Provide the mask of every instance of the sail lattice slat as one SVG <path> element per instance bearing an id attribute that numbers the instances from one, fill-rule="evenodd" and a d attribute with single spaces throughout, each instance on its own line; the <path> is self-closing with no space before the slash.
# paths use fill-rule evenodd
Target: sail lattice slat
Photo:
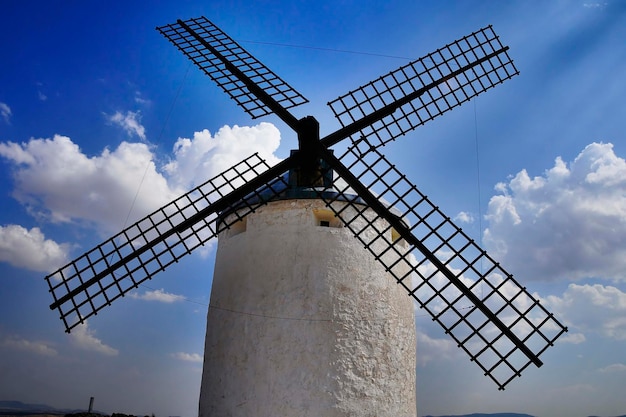
<path id="1" fill-rule="evenodd" d="M 357 196 L 349 183 L 350 179 L 340 177 L 335 180 L 336 193 L 319 193 L 334 212 L 417 303 L 419 307 L 427 311 L 484 372 L 502 389 L 532 363 L 541 366 L 538 358 L 566 329 L 523 287 L 453 222 L 372 146 L 365 155 L 352 147 L 339 159 L 360 182 L 374 193 L 379 201 L 384 202 L 386 217 L 400 221 L 401 227 L 396 230 L 364 204 L 362 192 Z"/>
<path id="2" fill-rule="evenodd" d="M 237 202 L 236 216 L 229 216 L 227 221 L 216 222 L 217 209 L 213 209 L 214 203 L 268 169 L 267 163 L 256 154 L 246 159 L 142 219 L 46 277 L 54 302 L 50 307 L 57 309 L 68 332 L 73 328 L 111 303 L 181 258 L 216 236 L 220 231 L 238 221 L 277 193 L 274 189 L 284 189 L 287 185 L 281 176 L 273 179 L 273 185 L 263 187 L 263 197 L 255 190 Z M 221 212 L 232 211 L 230 207 L 223 207 Z M 276 187 L 277 181 L 281 186 Z"/>
<path id="3" fill-rule="evenodd" d="M 515 76 L 518 72 L 507 52 L 508 48 L 503 46 L 490 25 L 470 34 L 337 98 L 328 103 L 336 117 L 344 127 L 361 120 L 388 106 L 392 106 L 393 112 L 370 124 L 351 136 L 353 142 L 365 137 L 370 139 L 377 146 L 383 145 L 469 100 L 487 90 Z"/>
<path id="4" fill-rule="evenodd" d="M 309 101 L 244 49 L 235 41 L 222 31 L 205 17 L 201 17 L 158 27 L 156 29 L 189 58 L 192 62 L 215 82 L 240 106 L 254 119 L 274 112 L 246 86 L 244 82 L 225 65 L 224 60 L 233 65 L 255 84 L 268 94 L 285 109 L 294 107 Z M 183 25 L 187 25 L 201 40 L 185 29 Z"/>

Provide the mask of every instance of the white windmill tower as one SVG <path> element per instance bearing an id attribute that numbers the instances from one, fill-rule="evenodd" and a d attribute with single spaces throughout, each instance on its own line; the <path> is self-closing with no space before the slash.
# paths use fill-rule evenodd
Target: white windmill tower
<path id="1" fill-rule="evenodd" d="M 428 312 L 501 390 L 532 363 L 541 367 L 540 356 L 566 329 L 500 266 L 446 216 L 380 153 L 381 146 L 517 74 L 510 57 L 489 25 L 342 96 L 329 104 L 343 127 L 321 139 L 317 121 L 311 116 L 298 119 L 287 110 L 308 101 L 204 17 L 156 28 L 254 118 L 274 113 L 298 135 L 299 147 L 290 157 L 271 168 L 255 154 L 129 227 L 46 278 L 53 298 L 67 331 L 218 234 L 219 242 L 208 320 L 199 416 L 415 416 L 415 336 L 412 301 Z M 353 145 L 337 159 L 328 148 L 349 137 Z"/>
<path id="2" fill-rule="evenodd" d="M 200 402 L 200 415 L 274 416 L 414 416 L 416 411 L 415 396 L 415 330 L 413 302 L 402 288 L 393 284 L 394 280 L 326 206 L 322 199 L 294 198 L 270 202 L 244 218 L 245 225 L 235 225 L 219 234 L 219 244 L 207 323 L 204 368 Z"/>

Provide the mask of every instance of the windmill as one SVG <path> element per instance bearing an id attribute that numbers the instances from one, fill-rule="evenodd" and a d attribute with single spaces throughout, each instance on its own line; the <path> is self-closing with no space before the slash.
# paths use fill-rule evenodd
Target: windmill
<path id="1" fill-rule="evenodd" d="M 206 348 L 219 354 L 206 353 L 199 415 L 250 415 L 235 408 L 254 410 L 260 415 L 342 415 L 414 415 L 408 396 L 414 395 L 414 382 L 395 379 L 378 394 L 358 390 L 367 378 L 370 388 L 383 381 L 375 353 L 361 362 L 373 361 L 373 369 L 349 368 L 344 375 L 330 375 L 338 363 L 321 358 L 303 373 L 294 368 L 303 358 L 297 354 L 289 365 L 270 363 L 292 397 L 273 401 L 260 395 L 232 394 L 243 379 L 229 380 L 234 367 L 253 368 L 260 379 L 260 364 L 249 364 L 253 352 L 263 351 L 270 362 L 284 355 L 289 346 L 272 339 L 249 322 L 237 330 L 217 313 L 304 322 L 336 323 L 337 318 L 297 317 L 298 311 L 279 317 L 267 312 L 243 311 L 213 298 L 225 297 L 228 301 L 247 300 L 246 306 L 282 306 L 333 315 L 326 304 L 293 298 L 319 281 L 309 279 L 313 270 L 316 280 L 336 266 L 336 255 L 331 249 L 340 236 L 351 235 L 340 251 L 362 251 L 352 268 L 362 270 L 341 284 L 352 285 L 346 302 L 352 303 L 354 294 L 371 299 L 376 308 L 402 321 L 407 313 L 394 311 L 398 291 L 424 309 L 501 390 L 531 364 L 542 366 L 539 356 L 567 329 L 523 287 L 405 177 L 382 153 L 384 145 L 519 73 L 491 26 L 480 29 L 327 103 L 342 127 L 320 139 L 318 120 L 311 116 L 296 118 L 289 110 L 308 101 L 207 19 L 202 16 L 156 28 L 253 118 L 274 114 L 297 134 L 299 147 L 288 158 L 271 167 L 256 153 L 139 221 L 46 277 L 54 301 L 49 308 L 58 310 L 67 332 L 219 234 L 220 245 L 212 292 Z M 263 242 L 255 254 L 236 252 L 225 240 L 255 233 L 264 239 L 294 219 L 298 222 L 312 213 L 316 228 L 337 229 L 321 238 L 304 237 L 307 251 L 316 239 L 328 239 L 323 259 L 314 259 L 311 253 L 286 252 L 295 259 L 284 273 L 271 269 L 285 264 L 264 256 L 278 241 Z M 333 402 L 365 401 L 368 413 L 336 408 L 332 414 L 311 389 L 318 382 L 320 395 L 339 388 L 311 379 L 329 377 L 344 387 L 348 373 L 354 379 L 350 398 L 333 396 Z M 406 321 L 394 328 L 377 327 L 361 338 L 372 350 L 393 348 L 395 340 L 375 344 L 385 336 L 407 338 Z M 387 308 L 370 287 L 374 281 L 371 271 L 396 282 Z M 386 358 L 389 373 L 403 368 L 414 374 L 414 354 L 403 351 Z M 273 275 L 297 285 L 287 292 L 258 290 Z M 339 347 L 337 329 L 326 334 L 350 362 L 356 362 L 352 340 Z M 346 151 L 338 158 L 329 148 L 345 139 L 351 139 Z M 241 391 L 256 389 L 253 385 L 274 384 L 275 380 L 258 380 L 239 387 Z M 246 265 L 247 255 L 270 266 Z M 408 402 L 400 414 L 388 402 Z M 251 268 L 260 271 L 267 267 L 265 275 L 255 281 Z M 221 364 L 227 367 L 216 374 L 207 368 Z M 294 226 L 289 232 L 295 237 L 304 230 Z M 248 349 L 234 359 L 232 350 Z M 298 383 L 310 384 L 296 395 Z M 344 291 L 335 285 L 327 294 Z M 402 391 L 398 399 L 389 391 Z M 244 372 L 236 378 L 252 377 Z M 357 332 L 365 331 L 356 323 Z M 288 330 L 277 337 L 287 337 Z"/>

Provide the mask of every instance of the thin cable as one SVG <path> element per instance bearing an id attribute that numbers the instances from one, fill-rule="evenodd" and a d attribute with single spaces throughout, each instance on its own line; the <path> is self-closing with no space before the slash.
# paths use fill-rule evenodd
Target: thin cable
<path id="1" fill-rule="evenodd" d="M 266 45 L 305 49 L 317 50 L 329 52 L 344 53 L 370 56 L 379 57 L 390 58 L 394 59 L 411 60 L 411 58 L 403 56 L 399 56 L 373 53 L 339 49 L 318 47 L 302 45 L 280 43 L 276 42 L 250 41 L 252 40 L 239 40 L 239 42 L 245 43 Z"/>
<path id="2" fill-rule="evenodd" d="M 281 320 L 296 321 L 321 322 L 331 322 L 336 320 L 328 319 L 301 318 L 293 317 L 286 317 L 267 315 L 262 314 L 258 313 L 245 312 L 221 307 L 218 307 L 214 305 L 209 305 L 209 308 L 236 314 L 257 317 L 275 319 Z"/>
<path id="3" fill-rule="evenodd" d="M 157 139 L 157 143 L 160 143 L 166 127 L 168 123 L 183 86 L 184 85 L 191 67 L 191 61 L 188 65 L 182 80 L 178 87 L 177 91 L 164 121 Z M 146 165 L 145 169 L 130 206 L 126 218 L 122 227 L 122 231 L 126 228 L 142 187 L 150 165 L 150 161 Z M 115 271 L 112 271 L 111 274 L 114 280 L 115 278 Z M 113 254 L 112 252 L 109 258 L 109 263 L 113 258 Z M 143 286 L 143 283 L 138 285 Z"/>
<path id="4" fill-rule="evenodd" d="M 292 321 L 324 322 L 342 322 L 345 321 L 337 318 L 327 318 L 329 319 L 322 318 L 318 319 L 314 318 L 307 318 L 289 317 L 268 315 L 241 311 L 220 307 L 213 305 L 209 305 L 209 308 L 236 314 L 264 318 Z M 350 321 L 368 322 L 397 321 L 404 321 L 404 318 L 400 317 L 382 318 L 358 318 L 350 317 Z"/>
<path id="5" fill-rule="evenodd" d="M 181 295 L 176 295 L 176 297 L 184 301 L 218 310 L 241 315 L 282 320 L 297 321 L 322 322 L 336 322 L 341 321 L 336 319 L 323 319 L 305 318 L 289 317 L 266 315 L 258 313 L 246 312 L 217 306 L 208 304 L 207 303 L 191 299 Z M 369 322 L 380 321 L 388 321 L 391 319 L 385 318 L 379 319 L 357 319 L 357 321 L 365 321 Z M 144 283 L 139 285 L 142 287 L 154 291 L 160 291 L 157 289 L 149 286 Z M 426 317 L 432 318 L 432 316 L 425 314 L 415 314 L 415 318 Z M 458 308 L 458 310 L 463 310 L 473 308 L 472 306 Z"/>
<path id="6" fill-rule="evenodd" d="M 475 133 L 475 141 L 476 163 L 476 175 L 477 185 L 478 207 L 479 235 L 479 246 L 483 247 L 482 246 L 482 209 L 481 186 L 480 164 L 479 149 L 479 139 L 477 121 L 477 114 L 476 97 L 472 100 L 474 103 L 474 111 Z M 482 262 L 482 256 L 481 259 Z"/>
<path id="7" fill-rule="evenodd" d="M 183 79 L 179 85 L 177 91 L 166 116 L 166 118 L 162 125 L 160 132 L 157 138 L 157 143 L 160 143 L 166 127 L 168 123 L 183 86 L 184 85 L 191 67 L 191 61 L 188 65 L 185 73 Z M 142 177 L 132 201 L 127 215 L 123 225 L 122 229 L 125 229 L 127 225 L 139 195 L 141 189 L 145 180 L 146 175 L 150 165 L 149 161 L 146 166 Z"/>
<path id="8" fill-rule="evenodd" d="M 477 111 L 476 98 L 473 98 L 474 108 L 475 137 L 476 165 L 477 196 L 478 200 L 478 221 L 479 225 L 478 242 L 478 246 L 482 248 L 482 235 L 483 231 L 482 226 L 482 209 L 481 186 L 480 166 L 479 147 L 479 139 L 477 121 Z M 480 256 L 479 267 L 481 274 L 483 273 L 483 256 Z M 484 297 L 483 282 L 481 282 L 481 299 Z"/>
<path id="9" fill-rule="evenodd" d="M 407 61 L 415 61 L 415 58 L 412 58 L 404 56 L 384 54 L 359 51 L 338 49 L 292 44 L 288 44 L 276 42 L 255 41 L 249 40 L 239 40 L 238 42 L 244 43 L 265 45 L 285 47 L 301 49 L 319 50 L 320 51 L 349 54 L 369 56 L 404 60 Z M 433 58 L 422 57 L 421 60 L 427 60 L 436 65 L 437 63 Z M 457 63 L 453 62 L 448 64 L 454 68 L 461 68 Z"/>

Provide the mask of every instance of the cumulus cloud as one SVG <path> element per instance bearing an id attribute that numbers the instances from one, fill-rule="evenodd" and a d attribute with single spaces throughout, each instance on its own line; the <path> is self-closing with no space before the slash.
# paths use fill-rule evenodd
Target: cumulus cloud
<path id="1" fill-rule="evenodd" d="M 14 196 L 37 218 L 55 223 L 88 222 L 107 234 L 117 231 L 122 227 L 134 202 L 133 209 L 129 221 L 136 220 L 162 206 L 181 193 L 169 187 L 166 179 L 158 172 L 151 152 L 146 144 L 122 142 L 114 151 L 106 149 L 98 156 L 89 157 L 68 137 L 56 135 L 51 139 L 32 139 L 26 143 L 0 143 L 0 155 L 13 162 L 15 187 Z"/>
<path id="2" fill-rule="evenodd" d="M 25 143 L 0 142 L 0 155 L 12 163 L 15 186 L 13 194 L 38 220 L 56 223 L 76 223 L 92 225 L 106 235 L 119 231 L 125 223 L 129 224 L 163 206 L 193 187 L 202 183 L 257 151 L 271 166 L 279 160 L 274 154 L 280 143 L 280 133 L 276 127 L 267 122 L 252 127 L 224 126 L 213 136 L 206 130 L 195 133 L 192 139 L 181 138 L 176 142 L 170 162 L 160 170 L 154 156 L 147 144 L 123 142 L 114 150 L 104 149 L 99 156 L 87 156 L 69 137 L 56 135 L 51 139 L 32 139 Z"/>
<path id="3" fill-rule="evenodd" d="M 107 356 L 117 356 L 119 351 L 105 344 L 99 339 L 95 337 L 95 331 L 89 329 L 87 323 L 78 326 L 71 331 L 70 336 L 73 345 L 80 349 L 93 352 Z"/>
<path id="4" fill-rule="evenodd" d="M 490 224 L 485 231 L 483 241 L 488 250 L 510 270 L 525 279 L 549 280 L 564 279 L 574 280 L 597 276 L 621 282 L 626 278 L 626 161 L 615 155 L 612 144 L 591 143 L 568 165 L 560 157 L 556 159 L 554 166 L 539 176 L 531 177 L 526 170 L 519 172 L 506 183 L 499 184 L 496 188 L 499 194 L 491 198 L 486 218 Z"/>
<path id="5" fill-rule="evenodd" d="M 562 343 L 580 344 L 584 342 L 586 342 L 586 338 L 584 334 L 580 333 L 572 333 L 570 332 L 559 338 L 559 342 Z"/>
<path id="6" fill-rule="evenodd" d="M 264 122 L 252 127 L 244 126 L 225 126 L 221 128 L 213 135 L 206 129 L 200 132 L 195 132 L 192 138 L 179 138 L 174 146 L 174 159 L 164 167 L 168 174 L 174 186 L 188 189 L 195 185 L 199 185 L 208 179 L 226 170 L 255 152 L 271 166 L 280 161 L 274 154 L 280 143 L 280 131 L 272 124 Z"/>
<path id="7" fill-rule="evenodd" d="M 11 109 L 6 103 L 0 102 L 0 117 L 6 122 L 4 123 L 10 124 L 10 119 L 12 115 L 12 113 Z"/>
<path id="8" fill-rule="evenodd" d="M 417 357 L 418 365 L 423 366 L 432 361 L 433 360 L 445 360 L 451 358 L 454 353 L 458 351 L 456 345 L 451 338 L 447 338 L 443 339 L 439 338 L 432 338 L 418 328 L 416 333 L 417 353 Z"/>
<path id="9" fill-rule="evenodd" d="M 127 111 L 125 115 L 118 111 L 112 115 L 105 115 L 108 121 L 121 127 L 125 130 L 129 137 L 132 137 L 134 135 L 144 141 L 146 140 L 145 127 L 140 123 L 141 119 L 141 113 L 137 112 Z"/>
<path id="10" fill-rule="evenodd" d="M 44 356 L 54 357 L 59 353 L 54 348 L 50 347 L 47 343 L 38 341 L 31 341 L 18 337 L 10 336 L 0 341 L 0 346 L 3 347 Z"/>
<path id="11" fill-rule="evenodd" d="M 30 139 L 27 143 L 0 142 L 0 153 L 12 166 L 14 185 L 13 196 L 42 224 L 49 222 L 57 224 L 69 223 L 96 230 L 103 236 L 109 236 L 169 203 L 192 188 L 202 183 L 256 152 L 271 165 L 279 160 L 274 154 L 280 142 L 280 134 L 272 124 L 262 123 L 251 127 L 225 126 L 213 136 L 207 131 L 196 132 L 192 139 L 180 138 L 174 147 L 173 155 L 165 167 L 158 167 L 154 156 L 147 144 L 123 142 L 114 149 L 104 149 L 99 155 L 91 156 L 85 154 L 69 137 L 56 135 L 52 138 Z M 67 258 L 68 246 L 46 239 L 38 228 L 27 230 L 19 226 L 8 226 L 0 231 L 0 261 L 10 262 L 16 266 L 49 272 L 52 267 L 61 265 Z M 144 293 L 143 298 L 165 302 L 175 299 L 173 293 Z M 203 256 L 214 247 L 210 241 L 197 252 Z M 25 250 L 18 254 L 16 243 L 38 250 Z M 25 253 L 31 254 L 27 259 Z"/>
<path id="12" fill-rule="evenodd" d="M 588 284 L 582 285 L 570 284 L 562 297 L 550 296 L 544 300 L 549 309 L 553 310 L 559 318 L 565 321 L 567 325 L 584 333 L 596 334 L 608 338 L 618 340 L 626 340 L 626 293 L 613 286 L 606 286 L 598 284 Z"/>
<path id="13" fill-rule="evenodd" d="M 50 272 L 65 264 L 68 260 L 69 245 L 65 244 L 59 244 L 52 240 L 46 238 L 39 228 L 35 227 L 29 230 L 19 225 L 9 225 L 5 226 L 0 226 L 0 262 L 6 262 L 16 267 L 42 272 Z"/>
<path id="14" fill-rule="evenodd" d="M 616 363 L 617 364 L 612 364 L 606 367 L 599 369 L 600 372 L 605 373 L 607 373 L 626 372 L 626 364 Z"/>
<path id="15" fill-rule="evenodd" d="M 142 294 L 136 294 L 134 293 L 130 294 L 131 298 L 143 300 L 148 301 L 155 301 L 165 303 L 172 303 L 185 300 L 185 298 L 181 295 L 174 294 L 165 292 L 163 289 L 156 289 L 158 290 L 147 291 Z"/>
<path id="16" fill-rule="evenodd" d="M 466 223 L 470 224 L 474 222 L 474 216 L 470 213 L 462 211 L 461 210 L 454 218 L 454 220 L 462 223 Z"/>
<path id="17" fill-rule="evenodd" d="M 176 359 L 179 360 L 190 362 L 198 363 L 202 363 L 203 361 L 203 356 L 199 354 L 195 353 L 176 352 L 178 353 L 173 353 L 171 356 Z"/>

